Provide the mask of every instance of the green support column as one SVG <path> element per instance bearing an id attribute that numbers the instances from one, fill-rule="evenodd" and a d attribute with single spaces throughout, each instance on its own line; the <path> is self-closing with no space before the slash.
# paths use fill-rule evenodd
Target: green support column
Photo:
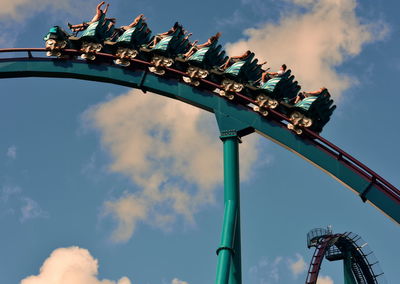
<path id="1" fill-rule="evenodd" d="M 223 141 L 224 157 L 224 205 L 225 203 L 223 228 L 222 230 L 220 248 L 217 250 L 218 258 L 216 284 L 241 284 L 241 254 L 240 221 L 240 207 L 239 176 L 239 155 L 238 144 L 240 140 L 235 130 L 229 132 L 222 132 L 221 139 Z"/>
<path id="2" fill-rule="evenodd" d="M 351 267 L 352 262 L 351 258 L 351 254 L 349 251 L 345 251 L 345 256 L 343 260 L 344 278 L 344 284 L 357 284 L 357 282 L 354 277 Z"/>

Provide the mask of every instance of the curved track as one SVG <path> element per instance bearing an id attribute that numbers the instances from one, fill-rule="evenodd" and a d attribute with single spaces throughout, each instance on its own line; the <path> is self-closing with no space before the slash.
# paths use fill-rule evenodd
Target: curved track
<path id="1" fill-rule="evenodd" d="M 309 247 L 314 246 L 315 250 L 310 264 L 305 284 L 316 284 L 320 270 L 324 257 L 331 261 L 344 260 L 342 261 L 348 262 L 343 266 L 349 270 L 344 272 L 346 278 L 346 275 L 358 284 L 378 284 L 382 280 L 384 280 L 383 275 L 378 264 L 372 252 L 368 247 L 366 242 L 359 236 L 351 232 L 340 234 L 333 234 L 329 232 L 314 237 L 312 246 L 309 243 Z M 316 231 L 323 231 L 320 229 L 316 229 Z"/>
<path id="2" fill-rule="evenodd" d="M 337 238 L 341 236 L 339 235 L 328 235 L 330 236 L 325 236 L 321 238 L 315 250 L 310 263 L 306 280 L 306 284 L 315 284 L 317 281 L 320 269 L 326 252 L 329 248 L 330 244 Z"/>
<path id="3" fill-rule="evenodd" d="M 287 129 L 288 118 L 281 114 L 271 109 L 268 118 L 262 117 L 259 113 L 255 113 L 249 106 L 236 104 L 213 93 L 212 90 L 221 86 L 202 78 L 200 88 L 195 88 L 182 82 L 181 78 L 184 72 L 166 67 L 167 73 L 161 77 L 148 72 L 147 67 L 152 66 L 149 62 L 133 59 L 130 68 L 123 68 L 113 64 L 114 55 L 98 52 L 96 61 L 90 63 L 86 61 L 74 59 L 64 60 L 45 57 L 35 57 L 32 53 L 45 52 L 45 48 L 21 48 L 19 49 L 0 49 L 0 78 L 35 77 L 45 77 L 72 78 L 110 83 L 153 92 L 161 95 L 180 100 L 215 114 L 221 126 L 223 118 L 228 118 L 243 131 L 238 135 L 244 135 L 254 131 L 288 149 L 332 176 L 360 196 L 363 202 L 368 202 L 379 209 L 396 222 L 400 224 L 400 191 L 395 187 L 372 170 L 344 151 L 315 133 L 307 129 L 303 129 L 304 133 L 301 137 Z M 249 104 L 256 104 L 254 100 L 238 93 L 238 97 Z M 78 50 L 64 50 L 65 54 L 73 56 L 81 55 Z M 229 130 L 229 124 L 225 130 Z"/>

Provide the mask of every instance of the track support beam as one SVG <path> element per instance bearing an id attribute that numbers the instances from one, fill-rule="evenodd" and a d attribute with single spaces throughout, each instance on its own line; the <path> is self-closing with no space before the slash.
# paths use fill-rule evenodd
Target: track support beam
<path id="1" fill-rule="evenodd" d="M 344 281 L 344 284 L 357 284 L 357 282 L 354 277 L 352 270 L 352 257 L 350 252 L 349 251 L 345 251 L 344 254 L 345 254 L 345 258 L 343 260 Z"/>
<path id="2" fill-rule="evenodd" d="M 251 133 L 254 131 L 246 125 L 236 120 L 220 111 L 215 111 L 217 120 L 221 133 L 220 137 L 223 143 L 224 180 L 224 217 L 222 229 L 220 246 L 217 250 L 218 260 L 217 267 L 216 284 L 242 284 L 241 258 L 241 241 L 240 218 L 240 190 L 239 157 L 239 144 L 241 141 L 240 137 Z"/>
<path id="3" fill-rule="evenodd" d="M 238 146 L 240 139 L 235 131 L 222 133 L 221 138 L 223 142 L 224 160 L 224 221 L 222 230 L 220 247 L 217 251 L 218 257 L 216 284 L 241 284 L 241 248 L 240 225 L 240 203 L 239 180 L 239 150 Z"/>

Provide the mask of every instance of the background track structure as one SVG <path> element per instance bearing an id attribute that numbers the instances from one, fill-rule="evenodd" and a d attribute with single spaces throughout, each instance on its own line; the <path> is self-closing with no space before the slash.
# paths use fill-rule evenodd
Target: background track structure
<path id="1" fill-rule="evenodd" d="M 359 236 L 351 232 L 347 232 L 340 234 L 333 234 L 331 230 L 318 228 L 310 231 L 307 236 L 308 248 L 315 247 L 314 253 L 310 263 L 305 284 L 316 284 L 317 282 L 319 273 L 324 257 L 330 261 L 334 261 L 343 260 L 344 280 L 344 284 L 376 284 L 386 282 L 381 269 L 373 253 L 370 249 L 365 241 Z"/>

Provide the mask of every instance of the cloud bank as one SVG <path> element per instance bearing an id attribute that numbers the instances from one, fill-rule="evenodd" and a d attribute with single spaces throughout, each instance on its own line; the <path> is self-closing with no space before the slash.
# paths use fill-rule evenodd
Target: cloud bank
<path id="1" fill-rule="evenodd" d="M 214 202 L 216 188 L 222 183 L 222 146 L 214 117 L 201 110 L 180 102 L 152 94 L 143 95 L 140 91 L 135 90 L 106 102 L 93 107 L 86 112 L 85 117 L 92 127 L 99 130 L 101 137 L 102 144 L 110 153 L 113 161 L 109 170 L 128 176 L 141 189 L 135 192 L 127 191 L 119 198 L 105 202 L 104 214 L 112 216 L 117 222 L 117 228 L 113 234 L 113 239 L 120 242 L 127 241 L 133 234 L 139 222 L 143 222 L 168 230 L 180 216 L 188 224 L 194 224 L 194 214 L 203 207 Z M 251 166 L 257 157 L 257 144 L 258 138 L 253 135 L 245 138 L 245 143 L 241 144 L 241 169 L 242 179 L 249 177 Z"/>
<path id="2" fill-rule="evenodd" d="M 174 278 L 171 283 L 172 284 L 190 284 L 188 282 L 180 280 L 176 278 Z"/>
<path id="3" fill-rule="evenodd" d="M 281 256 L 277 256 L 272 260 L 267 257 L 263 257 L 259 259 L 258 263 L 250 267 L 248 271 L 249 275 L 250 283 L 270 284 L 277 283 L 287 282 L 290 275 L 296 280 L 300 275 L 304 275 L 307 270 L 307 265 L 302 255 L 296 253 L 295 257 Z M 329 277 L 322 277 L 322 281 L 329 280 Z M 320 282 L 323 284 L 333 284 L 328 282 Z M 293 278 L 291 281 L 293 282 Z"/>
<path id="4" fill-rule="evenodd" d="M 250 279 L 252 283 L 260 283 L 264 284 L 275 283 L 279 283 L 281 276 L 281 272 L 282 268 L 281 265 L 284 258 L 279 256 L 272 261 L 265 257 L 259 260 L 257 264 L 249 268 L 249 273 Z"/>
<path id="5" fill-rule="evenodd" d="M 24 32 L 24 26 L 30 23 L 29 20 L 39 13 L 46 11 L 46 17 L 51 23 L 51 25 L 60 25 L 64 22 L 66 26 L 67 21 L 81 21 L 92 17 L 98 2 L 93 0 L 87 1 L 67 0 L 69 1 L 57 0 L 1 0 L 0 19 L 0 48 L 10 48 L 14 46 L 18 38 L 19 34 Z"/>
<path id="6" fill-rule="evenodd" d="M 328 276 L 319 276 L 317 280 L 317 284 L 334 284 L 334 281 Z"/>
<path id="7" fill-rule="evenodd" d="M 51 0 L 37 0 L 33 1 L 29 0 L 2 0 L 1 3 L 0 15 L 0 19 L 6 19 L 16 21 L 20 21 L 26 18 L 31 16 L 35 13 L 47 10 L 54 11 L 62 11 L 68 13 L 79 13 L 79 11 L 86 10 L 89 5 L 87 3 L 75 1 Z M 86 1 L 95 7 L 97 5 L 96 1 Z"/>
<path id="8" fill-rule="evenodd" d="M 100 280 L 97 278 L 98 272 L 98 261 L 92 257 L 88 250 L 77 247 L 70 247 L 68 248 L 61 248 L 54 250 L 51 254 L 45 261 L 41 267 L 39 275 L 30 276 L 22 280 L 20 284 L 72 284 L 70 283 L 79 284 L 131 284 L 131 282 L 126 276 L 117 281 L 105 280 Z"/>
<path id="9" fill-rule="evenodd" d="M 325 85 L 335 98 L 339 98 L 343 92 L 357 82 L 356 76 L 340 73 L 335 69 L 351 57 L 359 55 L 364 45 L 382 39 L 387 34 L 388 28 L 384 23 L 377 21 L 364 22 L 356 15 L 356 0 L 286 0 L 294 4 L 292 8 L 283 12 L 279 20 L 275 23 L 269 22 L 257 28 L 251 28 L 244 32 L 245 38 L 236 42 L 227 44 L 227 50 L 229 54 L 241 54 L 245 50 L 249 49 L 255 52 L 260 61 L 267 60 L 270 66 L 277 69 L 281 64 L 286 63 L 302 86 L 304 91 L 315 90 Z"/>
<path id="10" fill-rule="evenodd" d="M 296 254 L 296 260 L 289 259 L 289 266 L 291 271 L 295 278 L 302 274 L 307 270 L 307 265 L 304 259 L 300 254 Z"/>

